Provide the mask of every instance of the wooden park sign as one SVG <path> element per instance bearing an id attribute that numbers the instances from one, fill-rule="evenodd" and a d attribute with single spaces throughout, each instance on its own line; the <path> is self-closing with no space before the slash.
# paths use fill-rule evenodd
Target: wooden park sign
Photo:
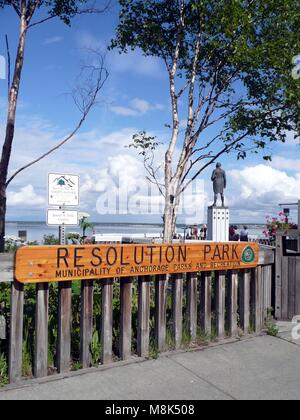
<path id="1" fill-rule="evenodd" d="M 93 280 L 116 277 L 129 277 L 207 271 L 232 270 L 257 267 L 259 262 L 259 245 L 250 243 L 205 243 L 199 244 L 161 245 L 157 244 L 149 245 L 105 245 L 83 246 L 59 246 L 23 247 L 17 251 L 15 263 L 15 279 L 22 283 L 31 283 L 54 282 L 78 280 Z"/>

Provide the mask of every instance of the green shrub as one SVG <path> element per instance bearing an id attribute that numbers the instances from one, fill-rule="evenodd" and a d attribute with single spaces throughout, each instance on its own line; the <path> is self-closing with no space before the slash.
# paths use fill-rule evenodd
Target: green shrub
<path id="1" fill-rule="evenodd" d="M 8 384 L 8 369 L 6 357 L 2 352 L 0 355 L 0 387 L 1 387 Z"/>

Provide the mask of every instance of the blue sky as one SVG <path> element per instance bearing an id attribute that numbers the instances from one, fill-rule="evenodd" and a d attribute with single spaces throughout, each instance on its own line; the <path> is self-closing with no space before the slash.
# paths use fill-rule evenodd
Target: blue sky
<path id="1" fill-rule="evenodd" d="M 95 221 L 160 222 L 160 215 L 147 215 L 142 210 L 138 216 L 131 208 L 131 214 L 111 215 L 98 214 L 107 199 L 107 213 L 113 213 L 113 204 L 109 202 L 116 192 L 115 187 L 117 178 L 121 189 L 137 195 L 139 203 L 146 207 L 148 189 L 142 164 L 136 153 L 126 147 L 131 141 L 132 135 L 143 129 L 158 136 L 165 145 L 170 135 L 165 126 L 171 119 L 168 91 L 168 81 L 163 64 L 158 59 L 146 58 L 138 51 L 125 55 L 120 55 L 115 51 L 107 53 L 106 48 L 113 36 L 118 19 L 117 7 L 103 16 L 82 16 L 74 20 L 70 29 L 60 21 L 53 21 L 32 29 L 28 37 L 20 99 L 17 117 L 16 134 L 11 166 L 11 172 L 53 146 L 73 128 L 78 118 L 78 113 L 67 93 L 71 91 L 82 61 L 86 59 L 85 47 L 100 48 L 106 55 L 106 66 L 110 76 L 102 91 L 99 104 L 90 115 L 84 127 L 72 142 L 46 160 L 23 173 L 11 185 L 8 192 L 8 220 L 45 220 L 47 204 L 47 173 L 52 172 L 79 173 L 81 177 L 81 209 L 90 213 Z M 221 160 L 228 174 L 227 202 L 231 208 L 232 222 L 263 222 L 266 214 L 277 214 L 279 202 L 293 202 L 300 198 L 300 163 L 299 146 L 294 142 L 292 132 L 287 145 L 272 145 L 273 163 L 267 163 L 259 156 L 251 156 L 245 161 L 237 162 L 234 156 L 226 156 Z M 212 167 L 203 176 L 197 185 L 199 193 L 195 201 L 187 196 L 187 207 L 199 206 L 202 210 L 195 216 L 182 216 L 180 221 L 205 222 L 205 209 L 212 199 L 210 178 Z M 18 33 L 18 21 L 14 11 L 0 11 L 0 54 L 5 55 L 5 34 L 8 34 L 12 57 L 15 52 Z M 0 126 L 1 142 L 4 137 L 7 87 L 6 81 L 0 79 Z M 163 144 L 157 152 L 157 161 L 162 160 L 165 148 Z M 187 117 L 182 113 L 181 118 L 183 123 Z M 153 201 L 159 201 L 155 191 Z"/>

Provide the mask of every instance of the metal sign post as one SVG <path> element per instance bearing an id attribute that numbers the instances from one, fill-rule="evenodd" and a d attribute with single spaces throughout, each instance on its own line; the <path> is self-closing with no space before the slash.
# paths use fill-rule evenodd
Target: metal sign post
<path id="1" fill-rule="evenodd" d="M 73 210 L 73 211 L 66 209 L 69 207 L 79 207 L 79 175 L 63 174 L 52 173 L 48 175 L 48 202 L 49 206 L 56 206 L 60 209 L 48 209 L 47 224 L 53 226 L 59 226 L 59 239 L 60 245 L 66 245 L 66 225 L 73 226 L 78 226 L 78 212 Z"/>
<path id="2" fill-rule="evenodd" d="M 60 227 L 59 225 L 59 237 L 60 245 L 66 245 L 66 232 L 65 225 L 61 225 Z"/>

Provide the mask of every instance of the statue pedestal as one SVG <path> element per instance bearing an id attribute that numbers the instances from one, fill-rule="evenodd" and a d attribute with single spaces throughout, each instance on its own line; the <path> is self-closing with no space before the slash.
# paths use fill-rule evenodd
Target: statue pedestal
<path id="1" fill-rule="evenodd" d="M 228 207 L 208 207 L 208 238 L 206 239 L 216 242 L 229 242 L 229 223 L 230 213 Z"/>

